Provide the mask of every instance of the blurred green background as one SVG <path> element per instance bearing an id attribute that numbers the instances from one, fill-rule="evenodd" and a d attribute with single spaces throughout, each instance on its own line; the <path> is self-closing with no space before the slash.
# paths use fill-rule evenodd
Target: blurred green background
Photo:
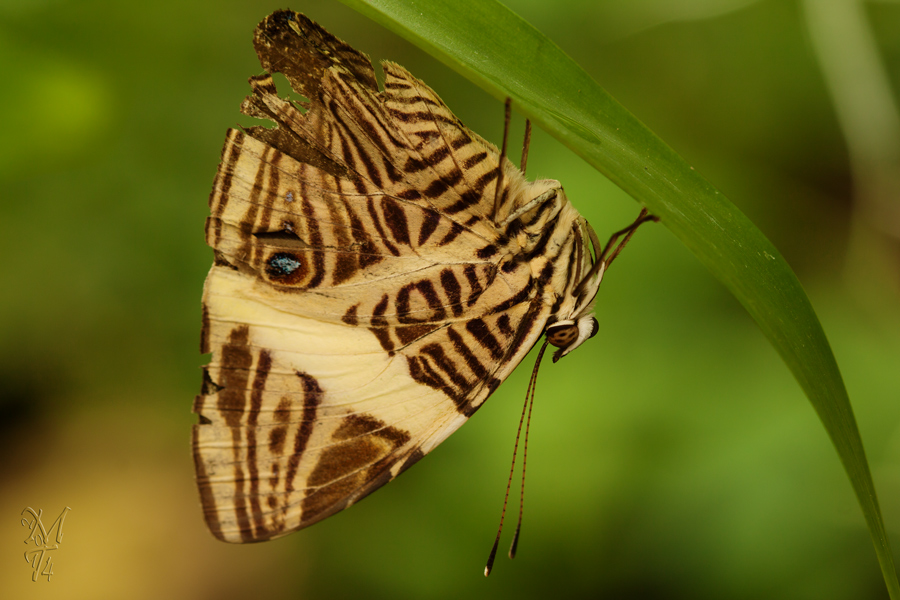
<path id="1" fill-rule="evenodd" d="M 206 203 L 227 126 L 250 122 L 237 112 L 250 75 L 261 72 L 250 42 L 256 22 L 283 4 L 263 2 L 2 0 L 0 6 L 0 252 L 0 596 L 12 598 L 190 598 L 499 597 L 714 598 L 886 598 L 869 535 L 835 452 L 798 386 L 743 309 L 660 224 L 643 227 L 606 278 L 598 298 L 601 333 L 579 351 L 540 374 L 531 440 L 525 522 L 516 561 L 500 557 L 489 580 L 480 574 L 495 532 L 530 360 L 503 385 L 476 417 L 410 472 L 355 507 L 298 534 L 263 544 L 233 547 L 216 541 L 205 531 L 193 478 L 190 448 L 191 403 L 200 386 L 200 292 L 213 255 L 202 240 Z M 781 250 L 809 292 L 841 367 L 855 410 L 895 551 L 900 550 L 900 135 L 896 100 L 900 86 L 900 2 L 858 4 L 850 0 L 626 0 L 554 2 L 511 0 L 506 3 L 543 31 L 742 209 Z M 502 104 L 401 39 L 336 2 L 308 1 L 292 5 L 373 58 L 396 60 L 431 85 L 470 128 L 498 143 L 502 133 Z M 528 175 L 557 179 L 602 237 L 632 221 L 636 204 L 548 135 L 534 132 Z M 52 580 L 31 581 L 19 513 L 27 506 L 45 510 L 45 525 L 70 506 Z M 516 118 L 510 143 L 518 147 L 524 123 Z"/>

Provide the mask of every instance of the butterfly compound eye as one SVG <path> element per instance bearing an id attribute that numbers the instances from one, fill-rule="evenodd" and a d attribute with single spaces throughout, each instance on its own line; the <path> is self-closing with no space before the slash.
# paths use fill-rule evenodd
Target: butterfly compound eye
<path id="1" fill-rule="evenodd" d="M 591 333 L 589 334 L 588 338 L 590 338 L 594 337 L 597 333 L 599 328 L 599 326 L 598 322 L 596 318 L 592 317 L 591 319 L 592 323 Z"/>
<path id="2" fill-rule="evenodd" d="M 546 333 L 548 342 L 552 345 L 559 348 L 566 348 L 578 338 L 578 327 L 573 323 L 549 326 Z"/>

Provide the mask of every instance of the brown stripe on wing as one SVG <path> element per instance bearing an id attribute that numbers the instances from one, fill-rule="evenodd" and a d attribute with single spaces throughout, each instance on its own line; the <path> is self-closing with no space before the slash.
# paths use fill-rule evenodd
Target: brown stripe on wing
<path id="1" fill-rule="evenodd" d="M 257 449 L 256 430 L 259 414 L 262 404 L 262 397 L 272 365 L 272 356 L 268 350 L 261 350 L 258 355 L 253 381 L 251 386 L 250 403 L 246 429 L 247 435 L 247 463 L 249 467 L 249 475 L 250 487 L 249 496 L 254 525 L 254 538 L 259 539 L 264 537 L 267 533 L 264 517 L 260 505 L 259 476 L 257 460 Z"/>
<path id="2" fill-rule="evenodd" d="M 201 423 L 194 428 L 194 454 L 204 511 L 211 531 L 219 538 L 228 541 L 236 541 L 228 538 L 229 534 L 222 529 L 222 516 L 228 522 L 227 515 L 220 515 L 215 488 L 222 484 L 213 484 L 206 467 L 207 456 L 200 442 L 200 427 L 213 426 L 208 418 L 203 423 L 203 414 L 213 410 L 206 402 L 214 393 L 216 397 L 215 412 L 225 423 L 217 426 L 226 430 L 229 437 L 232 457 L 230 474 L 232 502 L 236 526 L 243 542 L 253 538 L 246 502 L 244 487 L 247 482 L 241 452 L 244 446 L 241 423 L 247 407 L 248 383 L 253 360 L 249 344 L 249 326 L 241 325 L 231 330 L 226 341 L 219 351 L 218 361 L 213 363 L 217 368 L 219 381 L 215 382 L 209 378 L 209 366 L 205 370 L 205 379 L 210 383 L 204 385 L 203 394 L 196 399 L 194 411 L 201 414 Z M 211 460 L 221 460 L 215 451 L 211 451 Z M 216 473 L 217 478 L 223 477 L 221 473 Z"/>
<path id="3" fill-rule="evenodd" d="M 211 352 L 209 341 L 210 329 L 210 325 L 209 310 L 207 305 L 204 301 L 202 304 L 201 323 L 200 352 L 202 354 L 207 354 Z"/>
<path id="4" fill-rule="evenodd" d="M 208 204 L 212 215 L 221 215 L 228 201 L 232 178 L 234 173 L 234 165 L 241 151 L 244 134 L 238 129 L 227 129 L 226 138 L 222 151 L 219 166 L 210 195 Z"/>
<path id="5" fill-rule="evenodd" d="M 302 417 L 295 435 L 293 449 L 288 463 L 285 490 L 287 496 L 295 489 L 295 478 L 301 457 L 306 448 L 315 423 L 317 410 L 323 396 L 323 391 L 314 377 L 298 370 L 296 374 L 301 381 L 303 390 L 303 408 Z"/>
<path id="6" fill-rule="evenodd" d="M 407 217 L 401 204 L 393 199 L 389 196 L 382 196 L 380 204 L 385 221 L 394 239 L 400 245 L 410 246 L 410 232 Z"/>
<path id="7" fill-rule="evenodd" d="M 483 347 L 489 351 L 491 355 L 495 360 L 499 360 L 503 358 L 505 353 L 498 340 L 490 330 L 483 319 L 479 318 L 466 322 L 466 329 Z"/>
<path id="8" fill-rule="evenodd" d="M 201 503 L 205 520 L 210 531 L 216 538 L 222 541 L 229 541 L 223 532 L 212 484 L 206 468 L 205 460 L 199 449 L 199 427 L 204 425 L 194 425 L 192 433 L 192 442 L 194 463 L 197 483 L 201 498 Z"/>
<path id="9" fill-rule="evenodd" d="M 387 320 L 384 316 L 386 312 L 390 300 L 388 295 L 384 294 L 374 309 L 370 322 L 371 325 L 370 330 L 376 337 L 384 350 L 392 357 L 394 353 L 394 345 L 390 337 L 389 325 Z"/>
<path id="10" fill-rule="evenodd" d="M 453 268 L 446 268 L 441 271 L 440 276 L 440 281 L 448 302 L 448 305 L 453 313 L 453 315 L 457 317 L 461 315 L 463 311 L 462 300 L 462 288 Z"/>
<path id="11" fill-rule="evenodd" d="M 443 303 L 436 292 L 434 285 L 430 279 L 423 279 L 405 285 L 396 293 L 396 318 L 400 323 L 407 324 L 433 323 L 443 321 L 446 317 L 446 311 Z M 413 316 L 422 311 L 413 311 L 411 307 L 412 296 L 413 292 L 418 292 L 427 304 L 431 312 L 424 316 Z"/>
<path id="12" fill-rule="evenodd" d="M 423 246 L 431 236 L 437 228 L 440 221 L 440 217 L 436 211 L 426 211 L 419 234 L 418 241 L 418 246 Z"/>
<path id="13" fill-rule="evenodd" d="M 259 202 L 259 198 L 264 186 L 268 169 L 270 157 L 275 150 L 267 147 L 264 151 L 258 168 L 255 175 L 255 180 L 252 186 L 250 194 L 247 200 L 248 205 L 248 209 L 242 219 L 241 224 L 242 229 L 248 233 L 253 230 L 260 207 Z M 252 248 L 252 238 L 248 235 L 244 237 L 243 242 L 235 254 L 243 260 L 250 256 Z"/>
<path id="14" fill-rule="evenodd" d="M 348 506 L 359 498 L 357 492 L 378 479 L 384 469 L 395 462 L 391 455 L 410 441 L 410 432 L 386 424 L 370 415 L 352 414 L 346 417 L 331 436 L 332 443 L 322 452 L 316 465 L 307 479 L 307 488 L 315 488 L 305 495 L 301 504 L 301 517 L 304 524 L 315 522 Z M 372 490 L 383 485 L 384 481 L 378 483 Z"/>

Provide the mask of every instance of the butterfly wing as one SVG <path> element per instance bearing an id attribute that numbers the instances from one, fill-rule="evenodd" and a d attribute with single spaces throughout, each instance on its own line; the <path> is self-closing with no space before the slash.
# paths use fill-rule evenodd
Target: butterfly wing
<path id="1" fill-rule="evenodd" d="M 285 73 L 295 90 L 310 100 L 303 107 L 278 97 L 270 74 L 250 79 L 255 93 L 244 102 L 243 112 L 276 121 L 276 129 L 229 130 L 210 200 L 207 239 L 216 256 L 204 289 L 201 351 L 213 354 L 193 410 L 200 415 L 193 442 L 198 483 L 208 526 L 218 538 L 232 543 L 270 539 L 310 525 L 350 505 L 397 476 L 465 422 L 525 356 L 541 334 L 552 309 L 553 288 L 563 289 L 581 257 L 577 222 L 554 222 L 550 229 L 562 232 L 543 244 L 541 261 L 520 252 L 521 243 L 492 221 L 497 182 L 506 215 L 525 178 L 506 160 L 502 180 L 497 149 L 464 127 L 432 91 L 397 65 L 386 64 L 385 92 L 379 92 L 369 60 L 298 13 L 279 10 L 258 26 L 255 45 L 266 70 Z"/>

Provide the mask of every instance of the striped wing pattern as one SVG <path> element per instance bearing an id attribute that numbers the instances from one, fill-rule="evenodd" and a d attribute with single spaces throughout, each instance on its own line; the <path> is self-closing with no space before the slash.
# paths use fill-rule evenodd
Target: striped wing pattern
<path id="1" fill-rule="evenodd" d="M 279 10 L 258 25 L 254 44 L 266 71 L 283 73 L 307 102 L 301 105 L 279 97 L 270 74 L 253 77 L 243 112 L 276 122 L 276 127 L 229 131 L 211 196 L 206 238 L 216 257 L 204 288 L 201 352 L 213 354 L 193 409 L 200 417 L 193 440 L 197 477 L 207 523 L 215 536 L 230 543 L 266 540 L 308 526 L 356 502 L 408 468 L 464 423 L 520 362 L 550 323 L 575 303 L 573 286 L 592 265 L 585 224 L 554 181 L 530 182 L 490 144 L 463 126 L 432 91 L 399 66 L 386 62 L 384 90 L 379 91 L 369 60 L 300 14 Z"/>

